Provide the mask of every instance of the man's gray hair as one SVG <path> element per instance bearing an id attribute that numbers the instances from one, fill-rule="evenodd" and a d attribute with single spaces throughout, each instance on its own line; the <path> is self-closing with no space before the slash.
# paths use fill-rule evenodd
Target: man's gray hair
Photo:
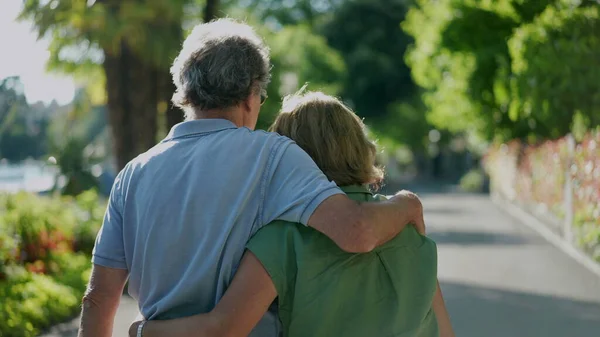
<path id="1" fill-rule="evenodd" d="M 270 67 L 269 50 L 263 41 L 249 25 L 229 19 L 220 19 L 209 23 L 197 25 L 184 42 L 182 50 L 175 60 L 171 68 L 171 72 L 176 89 L 172 100 L 174 104 L 185 111 L 186 119 L 196 119 L 195 112 L 211 109 L 225 109 L 236 105 L 243 101 L 252 93 L 264 93 L 270 80 Z"/>

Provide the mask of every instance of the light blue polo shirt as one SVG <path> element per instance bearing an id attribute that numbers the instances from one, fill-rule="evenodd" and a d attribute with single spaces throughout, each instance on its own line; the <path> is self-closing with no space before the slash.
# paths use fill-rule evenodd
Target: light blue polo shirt
<path id="1" fill-rule="evenodd" d="M 129 294 L 138 301 L 141 312 L 147 319 L 166 319 L 207 312 L 213 309 L 230 283 L 249 239 L 258 229 L 276 219 L 305 224 L 319 204 L 332 195 L 342 193 L 335 184 L 327 179 L 309 156 L 288 138 L 272 133 L 239 128 L 229 121 L 221 119 L 204 119 L 177 124 L 162 142 L 130 162 L 118 175 L 113 186 L 102 228 L 98 234 L 92 260 L 96 264 L 107 267 L 125 269 L 129 272 Z M 251 336 L 277 336 L 279 332 L 278 320 L 271 314 L 266 314 Z"/>

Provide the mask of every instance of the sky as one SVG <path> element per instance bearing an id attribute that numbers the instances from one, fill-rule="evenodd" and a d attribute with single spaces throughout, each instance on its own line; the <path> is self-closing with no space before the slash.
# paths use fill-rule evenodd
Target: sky
<path id="1" fill-rule="evenodd" d="M 48 103 L 55 99 L 59 104 L 66 104 L 74 98 L 75 84 L 71 77 L 46 71 L 46 62 L 49 56 L 48 48 L 49 40 L 43 40 L 37 41 L 37 35 L 33 30 L 31 22 L 17 22 L 16 18 L 20 11 L 23 2 L 19 0 L 0 0 L 0 47 L 0 80 L 10 76 L 20 76 L 24 86 L 25 94 L 29 103 L 41 102 Z"/>

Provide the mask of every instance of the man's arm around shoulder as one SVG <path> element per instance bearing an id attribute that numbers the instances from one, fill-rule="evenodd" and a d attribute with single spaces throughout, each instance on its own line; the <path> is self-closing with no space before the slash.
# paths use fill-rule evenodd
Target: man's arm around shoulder
<path id="1" fill-rule="evenodd" d="M 425 234 L 425 228 L 423 218 L 423 208 L 420 200 L 413 192 L 401 191 L 389 200 L 380 202 L 358 203 L 341 194 L 331 196 L 321 203 L 309 219 L 308 225 L 323 233 L 333 240 L 339 247 L 348 252 L 368 252 L 393 238 L 409 223 L 413 224 L 421 234 Z"/>
<path id="2" fill-rule="evenodd" d="M 104 267 L 94 264 L 88 288 L 83 298 L 81 320 L 78 337 L 109 337 L 112 335 L 114 319 L 128 275 L 128 270 Z"/>
<path id="3" fill-rule="evenodd" d="M 424 233 L 421 202 L 413 193 L 402 191 L 388 201 L 358 204 L 347 197 L 321 171 L 308 154 L 294 143 L 283 146 L 272 166 L 272 171 L 267 171 L 263 201 L 261 224 L 267 224 L 276 219 L 303 223 L 320 231 L 329 237 L 341 248 L 349 252 L 366 252 L 391 239 L 409 223 L 414 223 L 419 231 Z"/>

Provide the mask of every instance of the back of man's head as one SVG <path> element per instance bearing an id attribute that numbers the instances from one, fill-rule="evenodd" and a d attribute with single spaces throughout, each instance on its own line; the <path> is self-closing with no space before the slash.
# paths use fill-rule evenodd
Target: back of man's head
<path id="1" fill-rule="evenodd" d="M 245 100 L 252 92 L 257 93 L 265 92 L 270 79 L 270 66 L 269 51 L 264 42 L 249 25 L 230 19 L 220 19 L 209 23 L 197 25 L 184 42 L 182 49 L 171 67 L 171 72 L 176 89 L 173 99 L 173 103 L 184 110 L 188 120 L 196 118 L 196 112 L 214 109 L 225 109 L 236 105 Z"/>

